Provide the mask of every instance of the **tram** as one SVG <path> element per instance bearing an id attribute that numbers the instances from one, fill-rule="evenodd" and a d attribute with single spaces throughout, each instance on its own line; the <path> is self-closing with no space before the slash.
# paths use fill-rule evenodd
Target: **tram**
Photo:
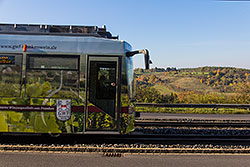
<path id="1" fill-rule="evenodd" d="M 124 134 L 132 131 L 134 122 L 132 102 L 134 98 L 133 67 L 133 56 L 140 53 L 144 54 L 146 68 L 149 68 L 150 61 L 147 49 L 137 51 L 133 51 L 129 43 L 120 40 L 107 31 L 105 26 L 101 27 L 93 26 L 74 26 L 52 25 L 10 24 L 0 24 L 0 133 L 17 134 L 15 133 L 44 134 L 84 134 L 88 133 L 115 134 Z"/>

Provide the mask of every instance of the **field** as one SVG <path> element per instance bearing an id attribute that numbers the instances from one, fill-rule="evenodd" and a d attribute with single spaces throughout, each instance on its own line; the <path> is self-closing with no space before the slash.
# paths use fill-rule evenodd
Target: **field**
<path id="1" fill-rule="evenodd" d="M 137 102 L 156 103 L 175 103 L 198 104 L 250 104 L 250 70 L 228 67 L 200 67 L 198 68 L 188 68 L 184 69 L 168 68 L 156 68 L 148 70 L 139 69 L 135 69 L 137 92 L 136 96 Z M 188 113 L 192 112 L 199 113 L 248 113 L 248 110 L 221 110 L 197 109 L 193 110 L 187 109 L 183 109 L 179 110 L 175 109 L 158 109 L 159 112 L 169 112 Z"/>

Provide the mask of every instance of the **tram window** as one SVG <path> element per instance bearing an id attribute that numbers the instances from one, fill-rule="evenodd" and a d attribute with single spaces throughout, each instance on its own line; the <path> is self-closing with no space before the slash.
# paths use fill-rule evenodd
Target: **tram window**
<path id="1" fill-rule="evenodd" d="M 51 95 L 53 95 L 53 97 L 68 98 L 77 98 L 78 96 L 79 88 L 78 83 L 79 85 L 78 78 L 78 72 L 76 71 L 51 70 L 29 70 L 28 69 L 27 74 L 26 93 L 27 97 L 47 97 Z"/>
<path id="2" fill-rule="evenodd" d="M 116 94 L 115 95 L 116 89 L 116 63 L 110 62 L 97 62 L 93 61 L 92 63 L 91 61 L 90 81 L 91 99 L 114 99 Z"/>
<path id="3" fill-rule="evenodd" d="M 115 68 L 105 67 L 99 67 L 98 70 L 97 86 L 97 90 L 100 90 L 98 91 L 97 92 L 97 99 L 114 99 L 115 97 L 115 78 L 116 80 L 115 73 Z"/>
<path id="4" fill-rule="evenodd" d="M 20 95 L 20 88 L 21 70 L 22 56 L 20 55 L 10 55 L 0 54 L 0 96 L 10 96 L 15 97 Z"/>
<path id="5" fill-rule="evenodd" d="M 28 55 L 28 60 L 27 64 L 29 69 L 55 69 L 72 70 L 78 70 L 78 56 L 70 55 L 71 56 L 59 55 Z"/>
<path id="6" fill-rule="evenodd" d="M 71 98 L 71 99 L 79 97 L 79 71 L 78 64 L 79 56 L 49 55 L 28 55 L 27 64 L 27 70 L 26 97 L 48 97 L 50 96 L 62 98 Z"/>

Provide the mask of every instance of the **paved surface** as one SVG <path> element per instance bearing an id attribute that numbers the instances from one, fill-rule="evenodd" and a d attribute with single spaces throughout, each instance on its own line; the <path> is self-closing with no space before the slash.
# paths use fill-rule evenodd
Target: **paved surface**
<path id="1" fill-rule="evenodd" d="M 236 167 L 245 167 L 250 165 L 250 160 L 249 155 L 146 155 L 126 155 L 122 157 L 104 157 L 99 154 L 71 154 L 41 153 L 29 153 L 11 152 L 7 153 L 1 152 L 0 155 L 0 166 L 3 167 L 44 167 L 42 166 L 49 167 L 51 166 L 56 167 L 99 167 L 97 166 L 106 167 L 116 167 L 114 166 L 123 167 L 127 167 L 131 166 L 138 167 L 152 167 L 156 166 L 159 167 L 163 166 L 170 167 L 219 167 Z"/>
<path id="2" fill-rule="evenodd" d="M 140 118 L 149 119 L 184 119 L 194 119 L 215 120 L 250 120 L 250 114 L 177 114 L 159 113 L 139 113 L 141 114 Z"/>

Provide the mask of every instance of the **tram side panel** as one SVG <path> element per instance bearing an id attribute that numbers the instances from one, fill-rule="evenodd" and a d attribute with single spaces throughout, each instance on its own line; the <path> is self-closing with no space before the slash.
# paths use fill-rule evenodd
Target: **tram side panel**
<path id="1" fill-rule="evenodd" d="M 53 58 L 47 55 L 25 55 L 27 59 L 27 68 L 22 69 L 23 64 L 23 54 L 0 54 L 2 62 L 0 65 L 0 71 L 1 75 L 0 82 L 0 111 L 1 109 L 0 118 L 0 132 L 20 132 L 43 133 L 72 133 L 83 132 L 84 112 L 83 99 L 79 99 L 79 92 L 84 91 L 79 88 L 80 72 L 77 66 L 79 58 L 78 56 L 69 57 L 57 56 L 54 55 Z M 57 110 L 56 105 L 58 99 L 70 99 L 70 106 L 72 110 L 70 114 L 66 115 L 62 120 L 57 116 L 56 111 Z M 73 65 L 72 61 L 77 63 L 76 65 L 70 69 L 63 69 L 63 64 L 64 66 Z M 59 63 L 62 67 L 59 67 L 55 70 L 50 69 L 50 67 L 55 67 L 56 63 Z M 66 107 L 62 103 L 61 107 Z M 5 58 L 8 61 L 4 61 Z M 45 59 L 51 59 L 49 61 Z M 25 79 L 23 77 L 25 73 Z"/>
<path id="2" fill-rule="evenodd" d="M 63 56 L 58 57 L 59 59 L 51 61 L 45 60 L 46 58 L 51 60 L 53 57 L 41 55 L 26 55 L 27 65 L 27 69 L 23 69 L 23 54 L 1 54 L 0 61 L 0 97 L 1 95 L 0 104 L 0 132 L 18 132 L 41 133 L 82 133 L 84 130 L 84 119 L 85 89 L 86 80 L 85 76 L 86 56 L 73 56 L 72 60 L 68 56 L 63 57 L 63 61 L 59 61 Z M 130 111 L 130 101 L 132 93 L 131 84 L 131 68 L 128 64 L 129 60 L 124 57 L 122 67 L 121 102 L 120 129 L 121 133 L 127 133 L 133 130 L 133 117 Z M 62 121 L 56 114 L 57 99 L 71 99 L 71 113 L 69 117 Z M 57 67 L 57 70 L 48 68 L 53 67 L 59 62 L 66 62 L 65 66 L 73 66 L 67 63 L 73 61 L 77 63 L 70 69 L 61 67 Z M 100 126 L 104 125 L 108 127 L 107 120 L 96 113 L 91 113 L 97 120 Z M 80 68 L 76 65 L 80 63 Z M 44 64 L 44 62 L 49 62 L 48 64 Z M 63 103 L 61 106 L 66 107 Z M 62 66 L 63 63 L 58 63 Z M 108 124 L 113 124 L 111 121 Z M 25 73 L 25 79 L 23 77 Z"/>

